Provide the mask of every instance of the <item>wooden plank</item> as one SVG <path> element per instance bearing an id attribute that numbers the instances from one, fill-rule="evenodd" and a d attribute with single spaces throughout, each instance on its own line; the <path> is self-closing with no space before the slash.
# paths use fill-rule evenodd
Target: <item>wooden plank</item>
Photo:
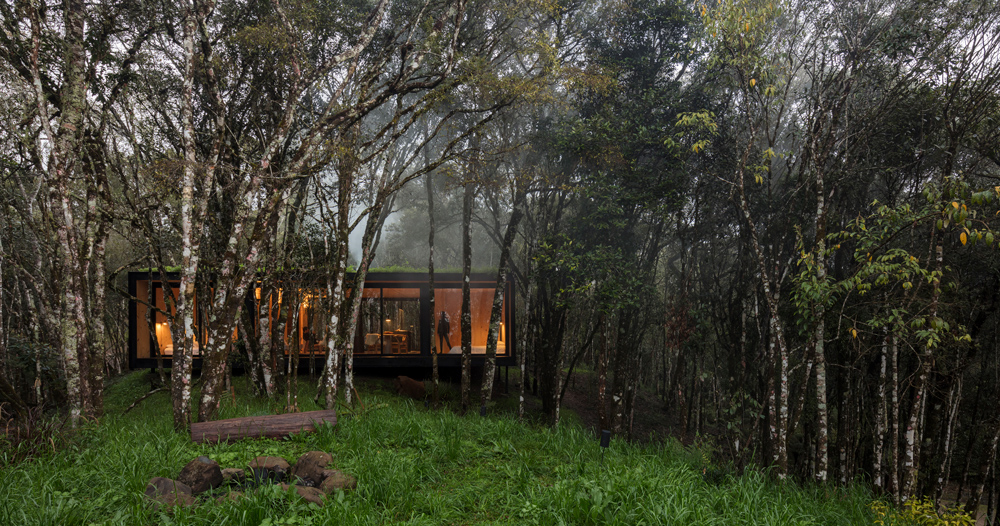
<path id="1" fill-rule="evenodd" d="M 274 438 L 287 436 L 292 433 L 303 431 L 314 431 L 317 424 L 326 422 L 336 426 L 336 410 L 318 410 L 314 411 L 276 415 L 264 415 L 195 423 L 191 425 L 191 439 L 197 443 L 210 443 L 236 441 L 245 438 L 253 437 Z"/>

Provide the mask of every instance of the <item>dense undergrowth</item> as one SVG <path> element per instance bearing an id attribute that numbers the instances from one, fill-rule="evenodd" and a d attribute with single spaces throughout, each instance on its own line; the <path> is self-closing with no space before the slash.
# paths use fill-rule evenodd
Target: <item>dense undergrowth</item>
<path id="1" fill-rule="evenodd" d="M 808 488 L 775 483 L 756 470 L 737 475 L 707 464 L 705 449 L 686 448 L 675 442 L 641 445 L 613 441 L 603 458 L 596 438 L 570 420 L 553 429 L 521 424 L 500 404 L 495 415 L 459 417 L 453 411 L 429 409 L 384 390 L 388 382 L 374 381 L 361 385 L 364 407 L 353 414 L 341 413 L 338 425 L 283 440 L 249 440 L 227 445 L 201 446 L 172 431 L 168 393 L 155 394 L 127 415 L 121 412 L 149 388 L 142 372 L 125 376 L 107 390 L 107 416 L 83 429 L 69 446 L 8 466 L 10 452 L 0 450 L 4 464 L 0 471 L 0 525 L 178 524 L 209 525 L 432 524 L 612 524 L 825 525 L 872 524 L 879 518 L 872 512 L 870 495 L 862 488 Z M 236 502 L 204 504 L 170 514 L 152 511 L 144 502 L 143 489 L 153 476 L 175 477 L 186 462 L 198 455 L 208 455 L 226 466 L 241 466 L 257 455 L 280 455 L 291 460 L 314 448 L 332 453 L 335 466 L 358 477 L 357 492 L 331 495 L 322 509 L 274 489 L 260 491 Z M 220 418 L 272 413 L 271 402 L 240 395 L 241 379 L 237 379 L 236 398 L 225 401 Z M 311 405 L 308 382 L 301 383 L 303 405 Z"/>

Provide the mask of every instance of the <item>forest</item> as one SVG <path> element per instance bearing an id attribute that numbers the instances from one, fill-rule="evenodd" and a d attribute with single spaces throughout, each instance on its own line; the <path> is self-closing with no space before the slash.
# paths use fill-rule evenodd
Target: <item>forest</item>
<path id="1" fill-rule="evenodd" d="M 176 2 L 6 0 L 0 7 L 0 411 L 8 435 L 43 418 L 64 418 L 69 429 L 103 419 L 105 386 L 128 370 L 128 301 L 139 302 L 169 319 L 173 358 L 155 369 L 160 389 L 168 390 L 174 430 L 219 417 L 237 363 L 252 393 L 298 412 L 300 379 L 319 408 L 353 407 L 357 400 L 354 354 L 366 276 L 376 268 L 426 273 L 433 294 L 435 271 L 465 275 L 461 331 L 470 327 L 468 278 L 474 269 L 497 277 L 483 368 L 473 376 L 470 347 L 463 342 L 459 412 L 493 409 L 503 293 L 509 277 L 516 283 L 517 363 L 512 390 L 522 418 L 529 398 L 540 400 L 542 422 L 556 428 L 570 382 L 592 382 L 600 426 L 622 440 L 640 440 L 633 423 L 645 413 L 663 413 L 683 442 L 706 436 L 731 470 L 764 470 L 772 479 L 834 487 L 861 485 L 896 504 L 924 497 L 996 519 L 1000 497 L 996 474 L 1000 427 L 1000 98 L 1000 6 L 996 0 L 356 0 L 187 0 Z M 303 301 L 321 302 L 323 359 L 300 378 L 299 339 L 285 337 Z M 128 293 L 127 272 L 145 272 L 151 282 L 178 275 L 179 288 L 164 286 L 166 307 Z M 437 349 L 428 395 L 438 404 Z M 653 393 L 656 405 L 638 403 L 643 392 Z"/>

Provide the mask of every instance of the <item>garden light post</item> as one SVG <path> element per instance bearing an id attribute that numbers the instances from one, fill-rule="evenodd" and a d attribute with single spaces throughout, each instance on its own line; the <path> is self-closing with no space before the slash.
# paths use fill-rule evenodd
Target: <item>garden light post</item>
<path id="1" fill-rule="evenodd" d="M 602 430 L 600 439 L 601 457 L 601 467 L 603 467 L 603 463 L 605 452 L 609 446 L 610 442 L 611 434 L 610 430 Z"/>

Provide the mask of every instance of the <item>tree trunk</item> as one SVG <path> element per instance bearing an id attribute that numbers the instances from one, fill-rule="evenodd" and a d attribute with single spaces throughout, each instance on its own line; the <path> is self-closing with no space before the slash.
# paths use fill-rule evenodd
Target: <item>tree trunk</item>
<path id="1" fill-rule="evenodd" d="M 294 301 L 289 302 L 289 307 L 291 310 L 290 333 L 290 344 L 288 366 L 286 373 L 286 412 L 298 412 L 298 373 L 301 344 L 299 332 L 299 319 L 301 307 L 301 298 L 297 292 L 293 293 Z"/>
<path id="2" fill-rule="evenodd" d="M 799 426 L 803 418 L 808 390 L 809 385 L 812 379 L 815 362 L 812 354 L 805 363 L 805 371 L 803 375 L 803 382 L 796 398 L 796 405 L 794 409 L 791 413 L 790 420 L 787 426 L 790 432 L 795 433 Z"/>
<path id="3" fill-rule="evenodd" d="M 90 306 L 90 327 L 88 332 L 90 357 L 91 399 L 90 405 L 92 412 L 92 416 L 100 418 L 103 414 L 103 395 L 105 376 L 108 366 L 113 363 L 114 353 L 112 346 L 108 345 L 105 326 L 107 282 L 106 277 L 105 251 L 109 233 L 107 220 L 99 210 L 92 210 L 92 220 L 100 221 L 97 230 L 92 263 L 93 267 L 93 300 Z M 111 207 L 111 202 L 105 204 Z"/>
<path id="4" fill-rule="evenodd" d="M 953 384 L 948 397 L 948 417 L 943 430 L 944 434 L 940 450 L 942 456 L 934 490 L 935 503 L 941 500 L 945 485 L 948 482 L 954 443 L 953 437 L 958 415 L 958 411 L 962 395 L 962 376 L 960 375 L 957 381 Z"/>
<path id="5" fill-rule="evenodd" d="M 151 352 L 156 356 L 156 364 L 158 379 L 161 386 L 167 386 L 167 381 L 162 350 L 155 329 L 155 309 L 156 305 L 153 285 L 154 281 L 152 267 L 150 267 L 147 273 L 147 290 L 145 319 L 149 333 L 153 335 L 152 341 Z M 165 278 L 165 269 L 160 269 L 161 285 L 161 289 L 164 294 L 165 311 L 164 316 L 170 326 L 174 325 L 174 321 L 171 305 L 176 304 L 169 299 L 173 292 L 169 283 Z M 168 297 L 168 292 L 171 292 Z"/>
<path id="6" fill-rule="evenodd" d="M 348 241 L 347 222 L 338 222 L 338 233 L 335 241 L 336 249 L 331 251 L 328 240 L 325 240 L 327 259 L 334 255 L 333 265 L 334 270 L 327 274 L 326 285 L 328 298 L 327 303 L 329 317 L 324 338 L 327 348 L 327 354 L 317 396 L 323 395 L 325 409 L 330 410 L 334 409 L 337 395 L 341 365 L 340 360 L 342 340 L 341 326 L 343 305 L 344 285 L 346 278 L 346 265 Z M 342 214 L 346 216 L 349 210 L 343 210 Z"/>
<path id="7" fill-rule="evenodd" d="M 271 363 L 276 376 L 275 382 L 278 393 L 285 385 L 285 379 L 287 359 L 287 344 L 285 335 L 288 324 L 290 301 L 294 294 L 282 275 L 279 280 L 278 301 L 274 309 L 274 320 L 272 324 L 271 345 Z"/>
<path id="8" fill-rule="evenodd" d="M 461 410 L 463 414 L 468 411 L 470 403 L 471 379 L 471 341 L 472 337 L 471 316 L 471 275 L 472 265 L 471 242 L 471 220 L 474 197 L 474 188 L 473 183 L 467 181 L 464 187 L 462 224 L 463 262 L 463 273 L 461 323 L 462 352 L 461 359 Z"/>
<path id="9" fill-rule="evenodd" d="M 962 478 L 957 491 L 956 502 L 962 502 L 963 491 L 968 483 L 969 472 L 971 468 L 972 456 L 967 454 L 962 473 Z M 980 422 L 979 416 L 980 403 L 984 386 L 984 377 L 980 375 L 980 381 L 977 386 L 976 391 L 976 396 L 972 409 L 971 422 Z M 968 439 L 966 443 L 966 451 L 971 451 L 976 441 L 980 425 L 972 425 L 968 435 Z"/>
<path id="10" fill-rule="evenodd" d="M 564 385 L 565 377 L 562 373 L 564 366 L 564 354 L 560 346 L 557 356 L 558 356 L 556 368 L 557 373 L 554 388 L 551 394 L 552 398 L 552 426 L 557 427 L 559 423 L 561 415 L 561 399 L 560 394 Z M 560 345 L 562 343 L 560 339 Z"/>
<path id="11" fill-rule="evenodd" d="M 483 381 L 481 395 L 481 405 L 484 406 L 491 400 L 493 388 L 493 381 L 496 374 L 496 356 L 504 297 L 510 265 L 510 250 L 516 235 L 517 229 L 523 215 L 523 206 L 524 195 L 523 191 L 515 190 L 517 193 L 512 214 L 509 220 L 502 244 L 490 317 L 486 351 L 486 360 L 483 375 Z"/>
<path id="12" fill-rule="evenodd" d="M 230 257 L 224 264 L 221 272 L 208 322 L 206 341 L 202 345 L 203 364 L 202 371 L 202 390 L 198 416 L 200 421 L 206 421 L 214 418 L 223 395 L 229 354 L 232 346 L 233 335 L 244 304 L 246 291 L 250 290 L 255 280 L 255 273 L 248 269 L 256 269 L 259 262 L 256 258 L 249 257 L 245 268 L 240 271 L 236 270 Z M 252 246 L 257 236 L 253 236 L 249 242 Z M 279 341 L 283 342 L 283 333 L 278 334 Z"/>
<path id="13" fill-rule="evenodd" d="M 890 401 L 891 411 L 889 416 L 890 420 L 890 449 L 891 455 L 889 484 L 891 485 L 891 492 L 894 497 L 895 504 L 901 503 L 902 497 L 900 480 L 901 464 L 899 443 L 900 439 L 899 426 L 900 420 L 898 358 L 898 335 L 893 333 L 891 337 L 890 354 L 891 379 L 890 388 Z"/>
<path id="14" fill-rule="evenodd" d="M 58 327 L 58 320 L 43 321 L 45 316 L 43 302 L 30 294 L 26 294 L 27 303 L 31 306 L 30 310 L 40 313 L 39 319 L 35 320 L 31 325 L 32 336 L 35 341 L 42 341 L 42 331 L 41 326 L 47 324 L 51 327 Z M 42 362 L 41 357 L 36 350 L 33 357 L 35 377 L 34 384 L 35 405 L 44 406 L 46 397 L 44 395 L 45 391 L 42 385 Z"/>
<path id="15" fill-rule="evenodd" d="M 933 347 L 925 345 L 919 357 L 919 366 L 914 386 L 915 394 L 910 411 L 910 415 L 906 431 L 906 445 L 904 453 L 904 466 L 905 470 L 902 497 L 905 500 L 915 495 L 919 465 L 920 443 L 922 432 L 922 421 L 920 417 L 923 411 L 927 386 L 933 363 Z M 936 319 L 941 288 L 940 277 L 943 267 L 943 248 L 938 240 L 935 232 L 932 236 L 932 242 L 934 246 L 937 274 L 932 280 L 932 296 L 928 319 L 932 320 Z"/>
<path id="16" fill-rule="evenodd" d="M 787 455 L 787 435 L 785 426 L 788 414 L 787 378 L 788 364 L 788 354 L 784 331 L 784 326 L 780 318 L 779 303 L 779 290 L 776 281 L 769 269 L 751 213 L 745 190 L 744 175 L 745 161 L 754 142 L 750 141 L 744 154 L 744 162 L 738 170 L 736 184 L 740 208 L 744 220 L 747 226 L 752 248 L 754 252 L 767 306 L 771 341 L 769 342 L 771 363 L 767 369 L 769 394 L 772 405 L 770 412 L 770 437 L 772 444 L 772 459 L 779 479 L 784 479 L 788 474 Z M 775 387 L 774 374 L 777 374 L 777 386 Z"/>
<path id="17" fill-rule="evenodd" d="M 825 314 L 826 310 L 825 299 L 821 299 L 815 306 L 816 325 L 814 332 L 815 348 L 816 399 L 817 417 L 817 452 L 815 478 L 819 483 L 826 483 L 828 476 L 828 436 L 827 380 L 826 371 L 825 344 Z M 825 241 L 825 212 L 822 175 L 818 175 L 817 208 L 816 259 L 816 268 L 817 280 L 821 286 L 825 285 L 827 275 L 825 259 L 826 246 Z"/>
<path id="18" fill-rule="evenodd" d="M 7 348 L 7 336 L 4 325 L 4 304 L 5 300 L 4 275 L 4 260 L 0 258 L 0 381 L 6 381 L 7 368 L 6 364 Z M 3 246 L 2 237 L 0 237 L 0 255 L 5 254 Z"/>
<path id="19" fill-rule="evenodd" d="M 986 454 L 982 458 L 979 470 L 980 478 L 978 483 L 965 507 L 965 512 L 971 514 L 974 518 L 978 518 L 979 505 L 982 498 L 987 480 L 995 461 L 998 447 L 998 443 L 1000 443 L 1000 420 L 997 420 L 994 424 L 992 435 Z"/>
<path id="20" fill-rule="evenodd" d="M 361 255 L 354 278 L 346 326 L 341 327 L 343 336 L 345 402 L 351 405 L 353 386 L 353 349 L 359 320 L 366 277 L 380 241 L 381 231 L 385 221 L 393 207 L 394 194 L 390 194 L 387 187 L 382 185 L 376 196 L 375 202 L 368 211 L 368 219 L 362 239 Z"/>
<path id="21" fill-rule="evenodd" d="M 0 258 L 0 404 L 9 405 L 17 419 L 22 419 L 27 416 L 27 405 L 7 377 L 9 370 L 6 365 L 7 343 L 7 334 L 4 327 L 4 303 L 5 299 L 3 258 Z M 4 254 L 2 242 L 2 238 L 0 238 L 0 254 Z"/>
<path id="22" fill-rule="evenodd" d="M 886 395 L 887 369 L 889 338 L 887 334 L 882 343 L 880 357 L 880 368 L 878 394 L 876 398 L 875 437 L 873 456 L 873 465 L 872 469 L 874 487 L 880 491 L 885 491 L 885 482 L 883 470 L 883 459 L 885 442 L 886 422 Z"/>
<path id="23" fill-rule="evenodd" d="M 431 334 L 432 374 L 432 384 L 431 401 L 436 409 L 439 403 L 439 376 L 438 355 L 440 351 L 437 344 L 436 327 L 434 320 L 436 320 L 435 291 L 434 250 L 435 229 L 434 206 L 434 196 L 432 174 L 428 173 L 424 176 L 428 202 L 428 217 L 429 223 L 428 246 L 428 281 L 429 309 L 432 317 Z"/>
<path id="24" fill-rule="evenodd" d="M 247 357 L 246 374 L 248 375 L 252 393 L 256 396 L 260 396 L 264 394 L 262 389 L 263 383 L 257 357 L 259 353 L 258 346 L 258 340 L 254 331 L 253 318 L 256 314 L 252 309 L 245 309 L 242 314 L 237 325 L 239 333 L 242 337 Z"/>
<path id="25" fill-rule="evenodd" d="M 269 398 L 273 397 L 276 392 L 275 377 L 273 358 L 273 324 L 275 320 L 274 306 L 277 302 L 278 292 L 267 275 L 260 282 L 260 296 L 257 306 L 258 329 L 257 338 L 257 346 L 258 354 L 256 360 L 262 394 Z"/>
<path id="26" fill-rule="evenodd" d="M 378 221 L 369 217 L 362 240 L 362 254 L 354 280 L 349 302 L 344 301 L 349 239 L 351 229 L 350 212 L 355 180 L 356 165 L 354 157 L 348 157 L 342 164 L 337 186 L 337 211 L 328 220 L 336 225 L 336 234 L 334 240 L 335 249 L 331 249 L 327 240 L 326 254 L 334 256 L 330 271 L 327 275 L 327 288 L 330 299 L 330 317 L 327 329 L 329 336 L 327 341 L 328 353 L 317 396 L 323 392 L 326 409 L 334 409 L 341 369 L 344 368 L 345 402 L 350 404 L 353 384 L 353 339 L 361 307 L 364 289 L 364 282 L 372 254 L 373 239 Z M 376 203 L 368 213 L 377 215 L 384 222 L 381 190 L 376 197 Z"/>
<path id="27" fill-rule="evenodd" d="M 225 390 L 226 371 L 228 370 L 228 360 L 233 342 L 233 335 L 237 327 L 237 322 L 241 317 L 246 291 L 250 290 L 255 280 L 253 272 L 243 271 L 241 276 L 225 276 L 231 270 L 224 267 L 221 276 L 213 303 L 212 312 L 207 321 L 206 341 L 202 345 L 203 364 L 202 369 L 202 389 L 198 416 L 200 421 L 206 421 L 214 418 Z M 279 343 L 283 343 L 283 322 L 277 326 L 279 331 L 277 336 Z M 256 269 L 258 261 L 251 258 L 246 266 Z M 283 354 L 283 345 L 272 346 L 273 351 Z"/>
<path id="28" fill-rule="evenodd" d="M 920 436 L 923 406 L 927 379 L 930 371 L 930 358 L 927 351 L 921 355 L 917 379 L 914 387 L 915 393 L 911 406 L 905 436 L 905 445 L 903 453 L 903 461 L 904 477 L 901 497 L 904 502 L 915 495 L 920 445 Z"/>
<path id="29" fill-rule="evenodd" d="M 997 517 L 997 512 L 1000 496 L 998 496 L 997 479 L 995 468 L 991 470 L 993 472 L 988 500 L 986 518 L 986 523 L 990 526 L 996 526 L 998 522 Z"/>
<path id="30" fill-rule="evenodd" d="M 528 378 L 527 374 L 526 359 L 529 328 L 530 308 L 530 280 L 526 280 L 524 291 L 524 310 L 525 314 L 524 318 L 525 324 L 520 331 L 521 335 L 518 342 L 518 366 L 520 373 L 518 411 L 518 420 L 523 422 L 525 410 L 525 397 Z"/>
<path id="31" fill-rule="evenodd" d="M 633 347 L 637 339 L 634 334 L 630 334 L 635 328 L 631 322 L 636 313 L 621 308 L 618 312 L 616 328 L 616 336 L 613 354 L 614 364 L 611 399 L 611 431 L 618 436 L 626 434 L 627 392 L 633 380 L 631 373 L 631 355 L 638 350 Z"/>
<path id="32" fill-rule="evenodd" d="M 607 376 L 610 332 L 608 328 L 610 324 L 609 319 L 606 314 L 601 313 L 598 323 L 601 328 L 599 353 L 597 367 L 597 404 L 599 423 L 602 430 L 610 430 L 611 427 L 607 411 L 608 406 L 607 399 Z"/>
<path id="33" fill-rule="evenodd" d="M 641 370 L 642 356 L 641 352 L 632 352 L 632 365 L 629 370 L 629 381 L 626 393 L 626 430 L 630 440 L 635 439 L 634 430 L 634 420 L 637 395 L 642 386 Z M 701 420 L 701 403 L 699 398 L 699 433 L 702 433 Z M 704 395 L 704 389 L 701 394 Z"/>
<path id="34" fill-rule="evenodd" d="M 181 184 L 181 248 L 182 258 L 180 284 L 176 310 L 176 315 L 182 324 L 172 324 L 171 329 L 174 345 L 171 374 L 174 429 L 185 432 L 191 424 L 191 393 L 194 334 L 194 302 L 195 280 L 199 261 L 200 229 L 195 228 L 195 217 L 200 211 L 195 210 L 195 174 L 196 152 L 194 113 L 195 52 L 194 44 L 198 21 L 193 6 L 188 6 L 184 12 L 183 36 L 184 66 L 181 117 L 184 163 Z"/>
<path id="35" fill-rule="evenodd" d="M 48 172 L 43 175 L 49 188 L 48 210 L 53 214 L 50 218 L 58 245 L 56 249 L 58 270 L 61 274 L 56 289 L 61 304 L 58 309 L 51 309 L 57 318 L 63 370 L 66 383 L 70 421 L 72 426 L 77 426 L 81 415 L 89 410 L 91 399 L 88 383 L 90 373 L 84 303 L 89 297 L 81 271 L 80 250 L 71 183 L 79 168 L 87 102 L 86 62 L 87 56 L 84 47 L 86 35 L 86 6 L 82 0 L 68 0 L 63 7 L 65 52 L 63 80 L 59 95 L 62 102 L 56 131 L 52 128 L 49 101 L 42 85 L 39 57 L 42 33 L 41 12 L 35 5 L 26 6 L 25 12 L 29 13 L 33 48 L 30 61 L 35 100 L 34 105 L 45 133 L 53 146 L 48 154 Z"/>

